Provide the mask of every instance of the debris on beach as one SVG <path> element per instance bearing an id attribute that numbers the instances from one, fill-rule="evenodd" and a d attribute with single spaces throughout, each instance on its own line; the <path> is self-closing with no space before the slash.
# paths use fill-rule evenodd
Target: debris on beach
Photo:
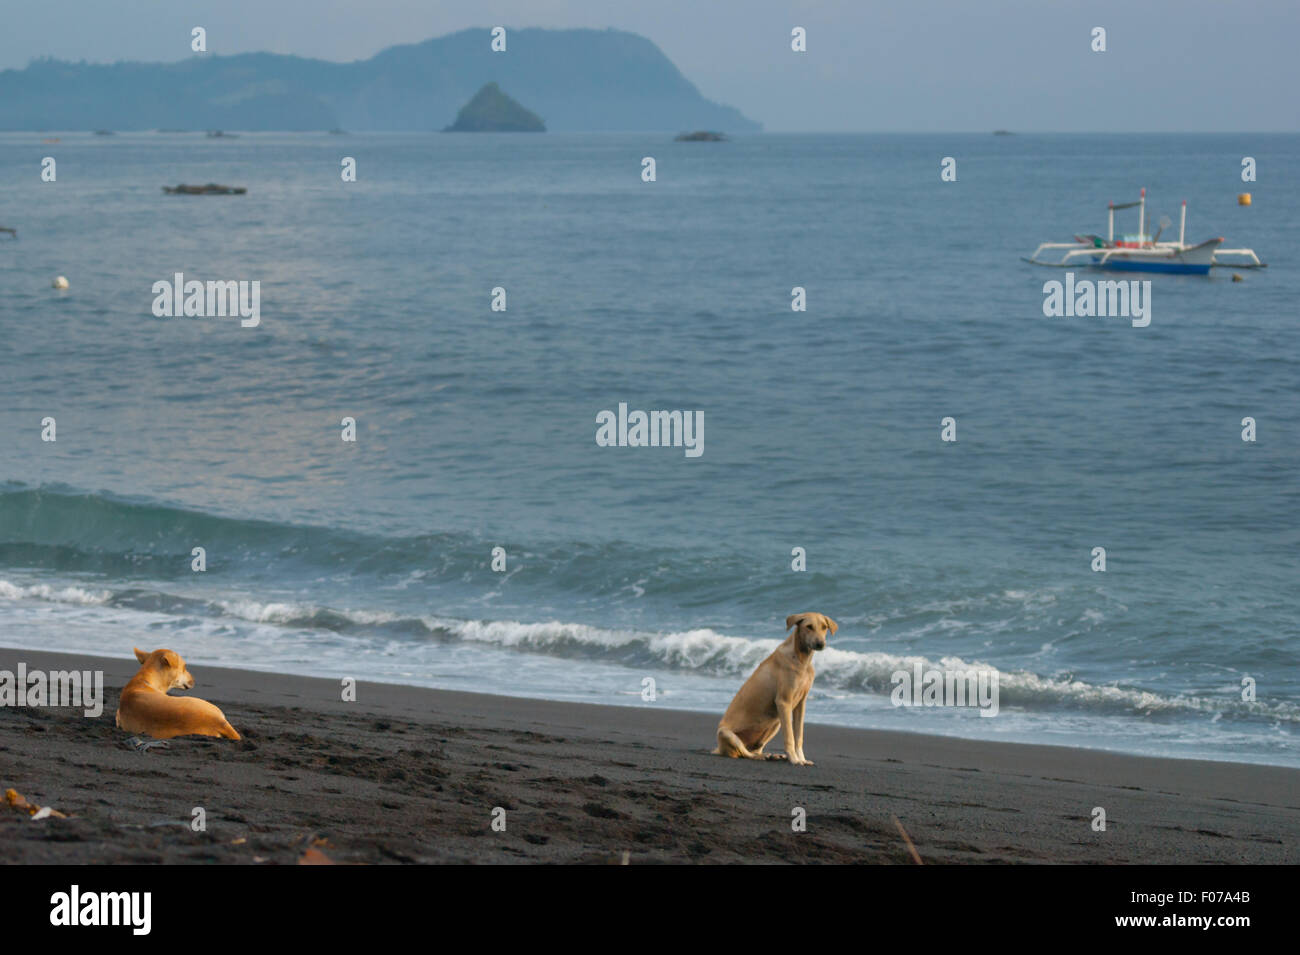
<path id="1" fill-rule="evenodd" d="M 246 187 L 233 187 L 212 183 L 204 185 L 196 185 L 180 184 L 174 187 L 164 186 L 163 191 L 168 194 L 197 195 L 242 195 L 247 193 Z"/>
<path id="2" fill-rule="evenodd" d="M 5 800 L 7 805 L 16 810 L 27 813 L 33 821 L 49 818 L 68 818 L 66 814 L 49 807 L 42 807 L 28 801 L 12 787 L 5 791 Z"/>
<path id="3" fill-rule="evenodd" d="M 296 842 L 306 840 L 308 844 L 303 853 L 297 860 L 297 865 L 336 865 L 340 864 L 326 854 L 323 850 L 336 848 L 325 835 L 316 837 L 306 833 L 292 840 Z"/>
<path id="4" fill-rule="evenodd" d="M 298 860 L 296 865 L 335 865 L 336 863 L 320 850 L 313 847 L 314 848 L 308 848 Z"/>
<path id="5" fill-rule="evenodd" d="M 891 816 L 908 849 L 911 856 L 916 865 L 920 865 L 924 864 L 909 835 L 901 822 L 897 816 Z"/>

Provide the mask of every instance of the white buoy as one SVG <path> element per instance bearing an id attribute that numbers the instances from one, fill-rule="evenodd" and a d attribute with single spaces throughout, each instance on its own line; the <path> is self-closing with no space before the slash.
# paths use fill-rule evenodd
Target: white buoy
<path id="1" fill-rule="evenodd" d="M 52 283 L 52 288 L 63 290 L 70 288 L 67 278 L 63 276 L 57 276 Z"/>

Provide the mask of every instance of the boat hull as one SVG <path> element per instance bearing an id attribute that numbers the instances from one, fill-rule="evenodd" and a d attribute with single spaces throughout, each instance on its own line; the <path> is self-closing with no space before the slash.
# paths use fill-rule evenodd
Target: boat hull
<path id="1" fill-rule="evenodd" d="M 1094 265 L 1099 268 L 1120 271 L 1207 275 L 1214 262 L 1215 253 L 1224 240 L 1220 237 L 1190 247 L 1175 243 L 1153 244 L 1143 248 L 1113 248 L 1098 252 L 1092 257 Z"/>
<path id="2" fill-rule="evenodd" d="M 1182 261 L 1175 258 L 1155 259 L 1125 258 L 1111 257 L 1103 263 L 1096 260 L 1101 258 L 1097 256 L 1093 263 L 1099 268 L 1115 271 L 1207 275 L 1213 262 L 1199 263 Z"/>

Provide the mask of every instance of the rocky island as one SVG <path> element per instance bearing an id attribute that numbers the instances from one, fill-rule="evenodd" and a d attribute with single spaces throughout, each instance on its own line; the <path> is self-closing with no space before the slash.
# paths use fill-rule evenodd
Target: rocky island
<path id="1" fill-rule="evenodd" d="M 488 82 L 461 108 L 455 122 L 442 131 L 446 132 L 544 132 L 546 127 L 540 118 L 503 92 L 496 82 Z"/>
<path id="2" fill-rule="evenodd" d="M 163 191 L 168 194 L 195 195 L 244 195 L 247 191 L 246 187 L 234 187 L 211 183 L 204 185 L 193 185 L 181 184 L 174 187 L 163 186 Z"/>

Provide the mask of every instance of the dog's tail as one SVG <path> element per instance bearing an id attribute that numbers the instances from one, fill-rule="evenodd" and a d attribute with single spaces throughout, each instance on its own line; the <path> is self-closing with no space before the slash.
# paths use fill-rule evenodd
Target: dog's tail
<path id="1" fill-rule="evenodd" d="M 219 731 L 219 737 L 237 740 L 241 739 L 240 735 L 227 720 L 223 719 Z"/>

